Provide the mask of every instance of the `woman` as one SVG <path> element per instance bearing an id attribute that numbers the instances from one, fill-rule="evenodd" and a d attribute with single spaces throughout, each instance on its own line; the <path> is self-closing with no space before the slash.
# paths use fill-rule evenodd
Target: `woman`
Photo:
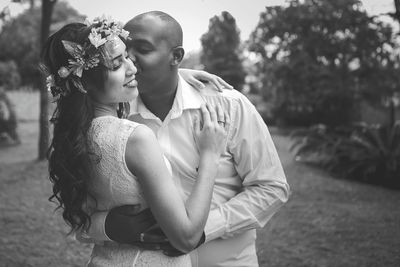
<path id="1" fill-rule="evenodd" d="M 200 153 L 198 178 L 189 199 L 184 203 L 171 177 L 170 171 L 152 131 L 144 125 L 118 118 L 119 103 L 128 102 L 137 96 L 136 68 L 128 56 L 125 45 L 120 38 L 127 38 L 128 34 L 119 24 L 104 17 L 87 24 L 73 23 L 65 26 L 49 38 L 42 53 L 42 62 L 50 75 L 47 80 L 49 89 L 57 98 L 57 107 L 52 119 L 54 126 L 54 134 L 49 155 L 49 168 L 50 178 L 53 183 L 53 194 L 51 199 L 56 199 L 63 210 L 63 218 L 71 227 L 72 231 L 87 229 L 90 224 L 90 215 L 93 210 L 105 210 L 126 204 L 139 204 L 144 208 L 149 206 L 162 229 L 172 244 L 181 251 L 188 252 L 196 246 L 202 235 L 210 206 L 211 195 L 219 158 L 225 142 L 226 134 L 224 127 L 216 121 L 220 116 L 228 123 L 229 119 L 218 106 L 216 110 L 202 105 L 201 110 L 203 121 L 201 128 L 199 118 L 195 123 L 195 135 Z M 170 259 L 161 252 L 143 251 L 130 246 L 120 245 L 110 242 L 94 246 L 89 266 L 190 266 L 190 260 L 187 255 Z"/>

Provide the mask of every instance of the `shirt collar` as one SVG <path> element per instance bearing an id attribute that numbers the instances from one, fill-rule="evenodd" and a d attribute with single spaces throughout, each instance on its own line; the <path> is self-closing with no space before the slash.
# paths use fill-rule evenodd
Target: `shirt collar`
<path id="1" fill-rule="evenodd" d="M 179 77 L 178 92 L 180 89 L 180 93 L 181 101 L 182 105 L 181 105 L 183 110 L 188 109 L 199 109 L 201 105 L 201 104 L 205 102 L 202 96 L 199 91 L 194 88 L 188 83 L 180 76 Z"/>
<path id="2" fill-rule="evenodd" d="M 183 110 L 190 109 L 200 109 L 201 104 L 205 102 L 203 98 L 199 92 L 188 83 L 179 75 L 178 85 L 176 95 L 171 110 L 171 119 L 178 117 L 182 114 Z M 139 94 L 130 104 L 131 106 L 130 117 L 138 114 L 147 119 L 152 119 L 157 118 L 144 104 Z"/>

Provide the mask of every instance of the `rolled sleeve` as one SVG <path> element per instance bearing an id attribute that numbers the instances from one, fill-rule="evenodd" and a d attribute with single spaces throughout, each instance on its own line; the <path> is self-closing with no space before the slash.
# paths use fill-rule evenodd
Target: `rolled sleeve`
<path id="1" fill-rule="evenodd" d="M 210 211 L 204 231 L 206 237 L 205 242 L 207 242 L 224 235 L 227 227 L 226 226 L 226 221 L 224 215 L 223 217 L 219 208 L 217 208 Z"/>

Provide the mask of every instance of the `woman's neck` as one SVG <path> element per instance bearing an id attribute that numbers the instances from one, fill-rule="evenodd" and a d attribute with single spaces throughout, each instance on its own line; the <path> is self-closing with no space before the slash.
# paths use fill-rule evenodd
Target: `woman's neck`
<path id="1" fill-rule="evenodd" d="M 93 100 L 94 115 L 95 119 L 96 117 L 107 116 L 113 116 L 118 117 L 117 115 L 118 103 L 112 104 L 105 104 L 94 101 Z"/>

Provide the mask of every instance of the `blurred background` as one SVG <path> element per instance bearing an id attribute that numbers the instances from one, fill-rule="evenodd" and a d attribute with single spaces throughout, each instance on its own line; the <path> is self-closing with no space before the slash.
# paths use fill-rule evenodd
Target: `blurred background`
<path id="1" fill-rule="evenodd" d="M 52 191 L 47 172 L 46 152 L 51 137 L 49 119 L 55 108 L 38 68 L 39 52 L 45 39 L 65 24 L 105 14 L 124 22 L 140 13 L 152 10 L 159 10 L 169 13 L 181 23 L 184 33 L 185 58 L 180 67 L 206 70 L 220 76 L 248 97 L 256 107 L 269 127 L 293 192 L 289 201 L 258 234 L 257 249 L 260 266 L 400 266 L 400 10 L 400 0 L 290 0 L 252 0 L 133 1 L 35 0 L 0 0 L 0 266 L 82 266 L 88 258 L 90 245 L 80 244 L 71 236 L 67 236 L 68 229 L 54 205 L 47 200 Z"/>

